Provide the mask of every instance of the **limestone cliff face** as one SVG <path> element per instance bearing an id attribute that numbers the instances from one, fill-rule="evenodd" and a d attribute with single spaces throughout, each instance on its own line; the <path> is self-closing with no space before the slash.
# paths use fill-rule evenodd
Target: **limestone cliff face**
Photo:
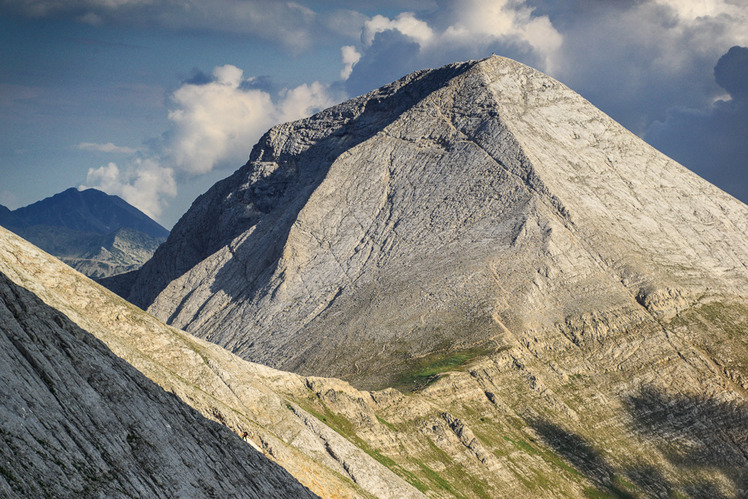
<path id="1" fill-rule="evenodd" d="M 645 322 L 623 330 L 601 329 L 599 316 L 588 315 L 551 335 L 529 331 L 499 351 L 483 356 L 461 352 L 417 359 L 398 389 L 363 392 L 340 380 L 296 375 L 245 361 L 215 345 L 167 326 L 19 238 L 0 229 L 1 306 L 3 402 L 0 406 L 0 493 L 4 496 L 198 496 L 209 495 L 251 497 L 260 490 L 264 496 L 288 497 L 294 486 L 248 450 L 256 447 L 321 497 L 694 497 L 744 497 L 748 486 L 748 309 L 744 302 L 711 301 L 654 324 Z M 184 404 L 240 435 L 247 431 L 246 442 L 202 420 Z M 180 400 L 155 388 L 122 359 Z"/>
<path id="2" fill-rule="evenodd" d="M 423 497 L 416 488 L 298 405 L 292 393 L 310 394 L 306 378 L 248 363 L 221 348 L 163 324 L 17 236 L 0 227 L 0 381 L 3 387 L 0 396 L 0 497 L 313 497 L 306 487 L 322 497 Z"/>
<path id="3" fill-rule="evenodd" d="M 305 374 L 343 377 L 364 388 L 396 384 L 416 363 L 431 356 L 503 351 L 516 345 L 565 341 L 578 345 L 637 328 L 652 329 L 695 306 L 716 300 L 743 303 L 748 295 L 748 208 L 642 142 L 562 84 L 521 64 L 496 56 L 483 60 L 415 73 L 397 82 L 301 121 L 274 127 L 255 145 L 248 164 L 200 197 L 123 295 L 163 320 L 223 346 L 245 358 Z"/>
<path id="4" fill-rule="evenodd" d="M 208 419 L 173 395 L 166 392 L 109 350 L 106 345 L 0 272 L 0 379 L 2 398 L 0 408 L 0 496 L 7 498 L 50 497 L 235 497 L 257 498 L 274 497 L 315 497 L 285 470 L 245 443 L 226 427 Z"/>

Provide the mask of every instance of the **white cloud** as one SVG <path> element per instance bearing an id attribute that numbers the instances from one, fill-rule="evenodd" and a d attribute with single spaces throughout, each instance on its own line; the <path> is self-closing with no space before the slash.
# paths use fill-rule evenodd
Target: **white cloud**
<path id="1" fill-rule="evenodd" d="M 428 45 L 434 37 L 434 33 L 431 27 L 425 22 L 416 18 L 414 14 L 410 12 L 403 12 L 393 19 L 380 15 L 376 15 L 371 19 L 364 23 L 361 39 L 365 47 L 369 47 L 373 42 L 375 34 L 390 30 L 396 30 L 417 42 L 422 47 Z"/>
<path id="2" fill-rule="evenodd" d="M 393 18 L 377 15 L 365 22 L 361 31 L 360 58 L 346 75 L 346 89 L 353 95 L 362 93 L 401 77 L 415 70 L 439 66 L 456 61 L 483 58 L 494 52 L 520 60 L 547 72 L 552 72 L 556 66 L 558 53 L 563 44 L 563 36 L 553 25 L 549 17 L 528 5 L 530 0 L 437 0 L 439 9 L 427 9 L 421 13 L 403 12 Z"/>
<path id="3" fill-rule="evenodd" d="M 179 182 L 188 178 L 205 174 L 223 166 L 236 167 L 246 162 L 252 147 L 263 133 L 276 123 L 300 119 L 337 102 L 326 85 L 316 82 L 281 91 L 275 100 L 267 91 L 244 87 L 253 79 L 244 77 L 242 70 L 232 65 L 214 67 L 212 81 L 202 84 L 186 83 L 173 92 L 171 99 L 171 109 L 168 115 L 171 125 L 160 148 L 123 166 L 111 163 L 88 171 L 87 185 L 119 196 L 155 218 L 161 214 L 170 197 L 176 196 Z M 111 152 L 121 152 L 112 144 L 80 144 L 79 148 L 93 150 L 111 149 Z"/>
<path id="4" fill-rule="evenodd" d="M 308 85 L 303 84 L 295 88 L 281 92 L 282 99 L 277 106 L 276 113 L 276 122 L 284 122 L 297 120 L 309 116 L 314 113 L 331 106 L 338 102 L 329 92 L 328 87 L 318 82 L 314 82 Z"/>
<path id="5" fill-rule="evenodd" d="M 554 27 L 547 16 L 536 16 L 533 9 L 520 0 L 463 0 L 448 3 L 439 15 L 427 20 L 418 18 L 413 12 L 404 12 L 391 19 L 378 14 L 365 22 L 361 34 L 361 41 L 365 56 L 368 50 L 375 50 L 376 34 L 392 31 L 417 44 L 419 52 L 414 59 L 428 65 L 430 60 L 440 61 L 444 54 L 462 54 L 462 59 L 488 55 L 481 51 L 500 43 L 517 46 L 532 51 L 543 64 L 542 70 L 552 70 L 555 56 L 563 41 L 563 37 Z M 344 70 L 346 77 L 351 75 L 347 65 Z"/>
<path id="6" fill-rule="evenodd" d="M 110 142 L 102 144 L 96 143 L 85 142 L 77 144 L 76 148 L 80 150 L 108 153 L 125 154 L 133 154 L 137 152 L 137 150 L 129 147 L 122 146 L 118 146 Z"/>
<path id="7" fill-rule="evenodd" d="M 353 66 L 361 59 L 361 55 L 354 46 L 342 46 L 341 49 L 341 55 L 344 66 L 340 73 L 341 80 L 347 80 L 353 70 Z"/>
<path id="8" fill-rule="evenodd" d="M 104 166 L 89 169 L 86 182 L 88 187 L 94 187 L 113 195 L 118 195 L 153 218 L 158 218 L 166 203 L 164 196 L 174 197 L 177 193 L 177 188 L 172 169 L 163 167 L 152 159 L 139 159 L 129 164 L 125 169 L 121 170 L 116 164 L 111 162 Z"/>
<path id="9" fill-rule="evenodd" d="M 277 120 L 275 105 L 267 92 L 255 89 L 244 90 L 240 87 L 243 81 L 243 71 L 229 64 L 214 69 L 213 74 L 215 81 L 203 85 L 185 84 L 172 94 L 173 110 L 169 112 L 168 118 L 173 124 L 166 154 L 177 170 L 192 175 L 206 173 L 227 160 L 236 161 L 241 157 L 247 157 L 254 140 Z"/>
<path id="10" fill-rule="evenodd" d="M 746 6 L 745 2 L 736 1 L 714 0 L 655 0 L 656 3 L 674 10 L 682 21 L 696 21 L 708 17 L 714 17 L 722 15 L 741 17 L 745 16 L 746 12 Z"/>
<path id="11" fill-rule="evenodd" d="M 442 44 L 484 44 L 493 40 L 514 42 L 529 45 L 535 52 L 544 58 L 544 71 L 552 71 L 553 59 L 562 42 L 562 36 L 553 26 L 547 16 L 533 16 L 533 10 L 522 2 L 505 0 L 468 0 L 457 3 L 455 11 L 456 22 L 448 27 L 442 35 Z"/>

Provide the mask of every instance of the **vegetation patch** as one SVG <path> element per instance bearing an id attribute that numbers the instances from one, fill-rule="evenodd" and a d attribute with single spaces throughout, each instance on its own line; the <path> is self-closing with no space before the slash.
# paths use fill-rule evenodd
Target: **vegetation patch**
<path id="1" fill-rule="evenodd" d="M 421 469 L 423 473 L 429 480 L 440 488 L 447 491 L 451 494 L 456 497 L 465 497 L 454 489 L 450 483 L 440 475 L 432 469 L 417 459 L 412 459 Z"/>
<path id="2" fill-rule="evenodd" d="M 375 415 L 378 422 L 383 425 L 385 426 L 392 431 L 397 431 L 397 428 L 392 424 L 388 422 L 382 418 L 378 415 Z"/>
<path id="3" fill-rule="evenodd" d="M 444 372 L 462 369 L 471 361 L 479 357 L 488 355 L 496 351 L 495 349 L 483 348 L 475 348 L 459 351 L 433 353 L 421 358 L 410 359 L 409 363 L 413 368 L 401 374 L 391 386 L 402 392 L 409 393 L 422 390 L 437 380 Z"/>

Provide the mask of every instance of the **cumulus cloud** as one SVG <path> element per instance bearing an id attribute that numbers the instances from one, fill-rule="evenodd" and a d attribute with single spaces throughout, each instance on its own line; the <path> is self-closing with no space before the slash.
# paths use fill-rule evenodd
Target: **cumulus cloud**
<path id="1" fill-rule="evenodd" d="M 365 47 L 369 47 L 373 44 L 376 34 L 391 30 L 399 32 L 416 42 L 421 47 L 428 45 L 434 38 L 434 33 L 431 27 L 425 22 L 416 18 L 414 13 L 409 12 L 405 12 L 392 19 L 386 17 L 381 15 L 375 15 L 372 19 L 365 21 L 361 37 L 362 41 Z"/>
<path id="2" fill-rule="evenodd" d="M 341 49 L 341 56 L 344 67 L 340 72 L 340 76 L 342 80 L 347 80 L 351 73 L 355 64 L 361 59 L 361 55 L 354 46 L 343 46 Z"/>
<path id="3" fill-rule="evenodd" d="M 441 65 L 452 61 L 486 57 L 491 51 L 521 59 L 549 72 L 553 67 L 556 53 L 563 42 L 562 36 L 554 27 L 547 16 L 536 15 L 534 8 L 523 1 L 511 0 L 461 0 L 441 3 L 438 11 L 420 15 L 413 12 L 404 12 L 392 18 L 377 15 L 366 21 L 361 31 L 361 56 L 350 72 L 346 71 L 348 79 L 347 88 L 351 94 L 362 93 L 420 68 Z"/>
<path id="4" fill-rule="evenodd" d="M 282 98 L 276 107 L 277 118 L 276 122 L 284 122 L 297 120 L 308 116 L 318 111 L 334 105 L 340 100 L 330 93 L 329 87 L 318 82 L 314 82 L 310 84 L 304 84 L 289 90 L 282 91 L 280 95 Z"/>
<path id="5" fill-rule="evenodd" d="M 102 144 L 96 143 L 85 142 L 77 144 L 76 148 L 80 150 L 97 152 L 121 154 L 135 154 L 138 150 L 124 146 L 118 146 L 110 142 Z"/>
<path id="6" fill-rule="evenodd" d="M 555 54 L 552 74 L 579 92 L 634 132 L 643 135 L 652 122 L 664 119 L 668 110 L 678 107 L 700 108 L 712 102 L 722 91 L 714 82 L 711 71 L 717 58 L 733 45 L 745 45 L 748 41 L 748 3 L 717 0 L 620 0 L 609 2 L 566 0 L 533 0 L 536 14 L 545 14 L 563 37 L 563 42 Z"/>
<path id="7" fill-rule="evenodd" d="M 542 69 L 549 72 L 553 70 L 553 59 L 562 42 L 562 36 L 551 23 L 548 17 L 534 15 L 534 9 L 521 2 L 506 0 L 468 0 L 458 3 L 454 13 L 456 22 L 448 27 L 443 34 L 444 43 L 464 45 L 487 45 L 495 41 L 500 41 L 527 45 L 542 58 Z"/>
<path id="8" fill-rule="evenodd" d="M 266 92 L 254 89 L 242 90 L 240 86 L 244 80 L 242 70 L 230 65 L 214 68 L 213 80 L 206 84 L 185 84 L 173 93 L 171 99 L 173 107 L 167 116 L 173 125 L 169 138 L 166 154 L 177 170 L 193 175 L 205 173 L 213 169 L 220 162 L 246 155 L 252 145 L 251 141 L 271 126 L 276 118 L 271 96 Z"/>
<path id="9" fill-rule="evenodd" d="M 215 67 L 210 75 L 199 72 L 172 93 L 168 116 L 171 126 L 155 149 L 122 166 L 112 163 L 88 171 L 87 185 L 121 197 L 155 218 L 161 214 L 169 198 L 176 196 L 179 183 L 222 167 L 234 168 L 245 162 L 253 145 L 265 131 L 276 123 L 300 119 L 339 101 L 328 86 L 317 82 L 283 90 L 275 95 L 255 87 L 253 78 L 245 78 L 242 70 L 232 65 Z M 122 152 L 112 144 L 81 144 L 78 148 L 111 152 Z"/>
<path id="10" fill-rule="evenodd" d="M 118 195 L 153 218 L 158 218 L 167 202 L 164 196 L 174 197 L 177 193 L 177 189 L 173 170 L 160 164 L 152 159 L 137 159 L 122 169 L 112 162 L 98 168 L 89 168 L 86 182 L 88 187 L 95 187 L 112 195 Z"/>

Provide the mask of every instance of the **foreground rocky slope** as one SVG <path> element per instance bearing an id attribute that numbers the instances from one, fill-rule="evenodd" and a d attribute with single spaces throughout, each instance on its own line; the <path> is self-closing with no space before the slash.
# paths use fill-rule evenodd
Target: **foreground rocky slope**
<path id="1" fill-rule="evenodd" d="M 190 497 L 207 496 L 261 498 L 268 497 L 314 497 L 282 468 L 246 444 L 227 428 L 205 418 L 188 405 L 163 390 L 113 353 L 101 342 L 25 289 L 0 274 L 0 379 L 3 394 L 0 409 L 0 493 L 4 497 Z"/>
<path id="2" fill-rule="evenodd" d="M 416 367 L 406 386 L 417 391 L 409 395 L 393 389 L 374 392 L 359 391 L 340 380 L 295 375 L 246 362 L 220 348 L 165 325 L 17 237 L 0 229 L 0 272 L 14 282 L 5 302 L 15 318 L 25 306 L 35 316 L 26 321 L 34 335 L 42 322 L 59 336 L 61 328 L 80 341 L 61 336 L 40 357 L 62 365 L 80 357 L 95 362 L 107 348 L 205 416 L 223 424 L 238 434 L 249 433 L 247 447 L 255 445 L 322 497 L 567 497 L 742 497 L 748 486 L 747 321 L 746 304 L 710 302 L 655 326 L 580 337 L 575 344 L 562 335 L 525 342 L 517 341 L 488 357 L 447 356 Z M 34 442 L 21 424 L 23 415 L 51 427 L 55 414 L 10 402 L 29 394 L 28 385 L 39 376 L 4 368 L 19 389 L 5 393 L 0 422 L 4 440 L 0 485 L 6 492 L 31 475 L 17 458 L 22 440 L 42 474 L 55 469 L 55 439 L 43 431 Z M 107 414 L 94 406 L 79 428 L 63 427 L 62 433 L 85 434 L 89 442 L 113 446 L 104 426 L 90 423 Z M 139 406 L 139 397 L 114 397 L 96 375 L 71 383 L 71 387 L 92 385 L 115 399 L 122 413 Z M 134 456 L 149 456 L 149 471 L 168 470 L 175 460 L 135 450 Z M 80 397 L 49 401 L 71 415 L 81 410 Z M 176 424 L 162 393 L 150 395 L 168 422 Z M 88 483 L 82 467 L 63 478 L 71 484 Z M 132 381 L 114 386 L 125 390 L 145 383 L 120 363 Z M 114 468 L 94 485 L 116 481 L 120 469 Z M 11 327 L 15 319 L 3 317 L 3 332 L 20 337 Z M 41 384 L 66 387 L 65 381 L 47 378 Z M 167 435 L 157 432 L 166 448 L 177 444 Z M 141 424 L 146 429 L 160 420 L 156 417 Z M 174 484 L 166 478 L 152 486 L 158 492 L 161 484 Z M 226 453 L 237 449 L 219 439 Z M 64 480 L 53 473 L 47 483 Z M 594 316 L 583 327 L 593 327 Z"/>
<path id="3" fill-rule="evenodd" d="M 539 355 L 576 357 L 581 347 L 599 344 L 593 355 L 608 355 L 626 336 L 662 331 L 661 321 L 714 302 L 743 305 L 748 295 L 748 207 L 693 174 L 642 142 L 562 84 L 525 66 L 498 56 L 416 74 L 303 120 L 274 127 L 256 145 L 247 164 L 198 199 L 151 261 L 118 291 L 163 320 L 223 346 L 245 358 L 301 373 L 342 377 L 361 387 L 392 386 L 409 379 L 413 366 L 452 356 L 473 357 L 523 345 Z M 572 376 L 577 369 L 559 370 L 558 376 Z M 654 355 L 641 362 L 660 362 Z"/>
<path id="4" fill-rule="evenodd" d="M 101 278 L 136 270 L 146 262 L 168 235 L 168 231 L 144 214 L 118 197 L 93 189 L 80 190 L 73 188 L 14 211 L 0 206 L 0 224 L 59 258 L 77 270 L 93 278 Z"/>
<path id="5" fill-rule="evenodd" d="M 307 379 L 248 363 L 214 345 L 165 325 L 13 234 L 0 227 L 0 270 L 5 286 L 1 327 L 4 342 L 2 380 L 12 390 L 4 394 L 0 427 L 3 436 L 1 485 L 17 494 L 70 495 L 81 491 L 89 495 L 180 496 L 292 497 L 302 489 L 253 449 L 261 450 L 314 492 L 325 497 L 419 497 L 421 492 L 294 403 L 279 387 L 308 395 Z M 235 431 L 235 435 L 204 420 L 205 416 Z M 162 388 L 158 388 L 115 356 L 119 356 Z M 63 472 L 72 475 L 68 480 L 56 475 Z M 237 435 L 248 434 L 246 444 Z M 176 394 L 181 402 L 161 390 Z M 189 470 L 205 468 L 204 474 Z"/>

